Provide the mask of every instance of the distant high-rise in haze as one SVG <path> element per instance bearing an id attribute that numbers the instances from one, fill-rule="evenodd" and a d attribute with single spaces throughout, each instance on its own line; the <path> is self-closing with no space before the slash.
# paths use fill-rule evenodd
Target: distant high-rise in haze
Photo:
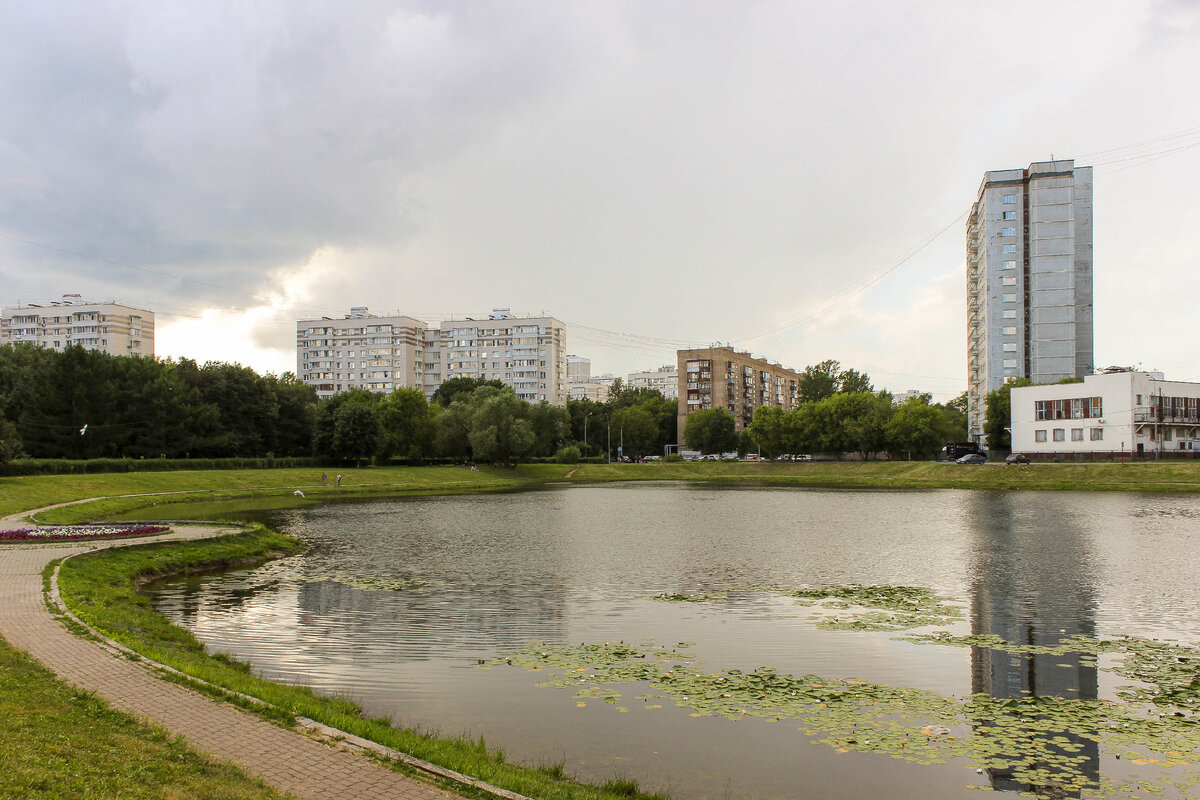
<path id="1" fill-rule="evenodd" d="M 967 222 L 968 429 L 971 440 L 983 442 L 987 394 L 1019 376 L 1040 384 L 1090 374 L 1094 365 L 1093 324 L 1092 167 L 1075 167 L 1071 158 L 1031 163 L 1027 169 L 987 171 Z"/>

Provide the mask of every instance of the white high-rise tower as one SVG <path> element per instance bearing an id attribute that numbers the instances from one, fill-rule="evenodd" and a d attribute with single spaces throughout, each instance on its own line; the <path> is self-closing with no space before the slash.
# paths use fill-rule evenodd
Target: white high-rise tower
<path id="1" fill-rule="evenodd" d="M 986 395 L 1015 378 L 1026 377 L 1038 384 L 1091 374 L 1094 366 L 1093 324 L 1092 167 L 1075 167 L 1071 158 L 1031 163 L 1028 168 L 986 172 L 967 224 L 968 387 L 968 430 L 971 440 L 983 442 Z"/>

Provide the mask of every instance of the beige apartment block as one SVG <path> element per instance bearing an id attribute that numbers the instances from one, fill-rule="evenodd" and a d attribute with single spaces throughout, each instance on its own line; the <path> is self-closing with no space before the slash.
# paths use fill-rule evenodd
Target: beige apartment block
<path id="1" fill-rule="evenodd" d="M 659 391 L 666 399 L 678 399 L 678 369 L 676 364 L 667 364 L 651 370 L 627 374 L 626 387 L 634 389 L 651 389 Z"/>
<path id="2" fill-rule="evenodd" d="M 0 311 L 0 345 L 25 342 L 60 351 L 72 345 L 116 355 L 154 355 L 154 312 L 118 304 L 112 301 L 102 302 L 83 301 L 79 294 L 64 294 L 62 300 L 44 304 L 29 304 Z"/>
<path id="3" fill-rule="evenodd" d="M 500 381 L 513 388 L 518 397 L 534 403 L 544 400 L 556 405 L 566 405 L 565 325 L 551 317 L 519 317 L 499 308 L 486 318 L 442 321 L 437 327 L 405 315 L 375 316 L 364 307 L 355 307 L 342 319 L 328 318 L 297 321 L 297 374 L 323 398 L 355 387 L 386 394 L 398 388 L 421 388 L 429 398 L 444 381 L 458 376 Z"/>
<path id="4" fill-rule="evenodd" d="M 468 377 L 499 381 L 513 388 L 518 397 L 532 403 L 545 401 L 553 405 L 565 406 L 567 397 L 567 361 L 565 324 L 550 316 L 515 316 L 506 308 L 496 308 L 485 318 L 468 318 L 440 322 L 438 329 L 428 331 L 426 338 L 425 390 L 430 397 L 441 382 L 456 377 Z"/>
<path id="5" fill-rule="evenodd" d="M 677 351 L 678 397 L 677 432 L 679 444 L 684 442 L 683 432 L 688 415 L 702 409 L 723 408 L 732 413 L 737 431 L 745 429 L 752 421 L 754 410 L 761 406 L 779 407 L 786 411 L 798 407 L 800 373 L 777 364 L 728 347 L 710 348 Z"/>
<path id="6" fill-rule="evenodd" d="M 369 313 L 367 307 L 354 307 L 342 318 L 323 317 L 316 320 L 297 321 L 297 374 L 303 382 L 314 387 L 319 397 L 325 398 L 355 388 L 387 394 L 396 388 L 421 386 L 426 323 L 404 315 L 377 316 Z"/>

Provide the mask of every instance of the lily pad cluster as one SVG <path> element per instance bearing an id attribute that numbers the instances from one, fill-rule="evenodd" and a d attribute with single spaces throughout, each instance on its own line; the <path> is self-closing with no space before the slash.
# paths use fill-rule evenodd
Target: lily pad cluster
<path id="1" fill-rule="evenodd" d="M 306 581 L 311 582 L 329 582 L 336 583 L 366 591 L 402 591 L 410 589 L 417 585 L 414 581 L 403 579 L 393 579 L 357 576 L 339 573 L 337 574 L 316 574 L 307 576 Z"/>
<path id="2" fill-rule="evenodd" d="M 963 610 L 950 599 L 923 587 L 887 585 L 843 585 L 812 587 L 787 587 L 775 585 L 752 585 L 723 591 L 692 593 L 662 593 L 649 598 L 657 601 L 698 603 L 730 600 L 730 591 L 767 592 L 795 598 L 798 604 L 818 607 L 824 611 L 847 612 L 816 615 L 817 627 L 831 630 L 898 631 L 934 625 L 948 625 L 963 619 Z"/>
<path id="3" fill-rule="evenodd" d="M 635 697 L 645 709 L 662 709 L 664 700 L 689 711 L 690 715 L 796 723 L 805 734 L 839 752 L 877 753 L 920 764 L 945 764 L 954 760 L 1008 782 L 1023 785 L 1032 797 L 1152 797 L 1171 790 L 1185 797 L 1198 796 L 1200 772 L 1182 771 L 1200 751 L 1200 715 L 1196 714 L 1198 648 L 1137 638 L 1103 641 L 1081 636 L 1064 637 L 1058 646 L 1015 645 L 996 637 L 953 637 L 945 633 L 924 637 L 904 637 L 916 642 L 987 647 L 1005 651 L 1056 655 L 1116 653 L 1124 655 L 1113 671 L 1141 684 L 1119 690 L 1120 701 L 1032 696 L 999 698 L 980 693 L 957 699 L 925 690 L 883 685 L 851 678 L 783 674 L 768 665 L 749 671 L 706 672 L 684 642 L 672 648 L 612 641 L 559 647 L 538 641 L 483 666 L 506 665 L 549 673 L 539 685 L 572 688 L 578 707 L 596 699 L 627 713 L 626 686 L 648 686 L 650 690 Z M 1100 776 L 1100 752 L 1154 771 L 1153 776 L 1119 781 Z"/>

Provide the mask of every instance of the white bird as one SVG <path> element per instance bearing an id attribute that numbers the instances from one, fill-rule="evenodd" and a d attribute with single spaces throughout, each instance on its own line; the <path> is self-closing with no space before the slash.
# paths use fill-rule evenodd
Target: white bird
<path id="1" fill-rule="evenodd" d="M 81 436 L 85 434 L 89 424 L 85 424 L 79 431 L 79 433 Z"/>
<path id="2" fill-rule="evenodd" d="M 301 497 L 305 497 L 306 495 L 300 490 L 296 490 L 293 495 L 297 495 Z"/>

